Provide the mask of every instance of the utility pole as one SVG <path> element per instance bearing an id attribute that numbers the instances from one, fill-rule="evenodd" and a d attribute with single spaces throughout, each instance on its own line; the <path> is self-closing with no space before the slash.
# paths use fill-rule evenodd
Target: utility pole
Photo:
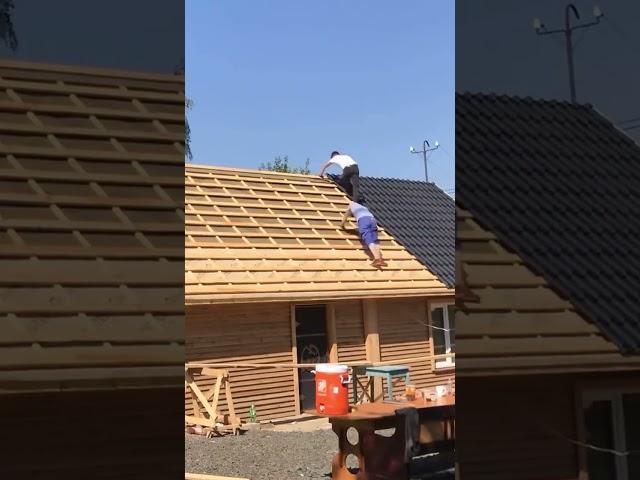
<path id="1" fill-rule="evenodd" d="M 548 35 L 552 34 L 563 33 L 565 37 L 569 75 L 570 93 L 572 103 L 576 103 L 576 97 L 575 78 L 573 53 L 572 32 L 578 29 L 591 27 L 600 23 L 600 19 L 604 16 L 599 7 L 593 6 L 593 14 L 596 21 L 571 26 L 571 11 L 578 21 L 580 18 L 578 10 L 572 3 L 565 6 L 565 27 L 562 29 L 548 30 L 538 17 L 533 20 L 533 27 L 538 35 Z"/>
<path id="2" fill-rule="evenodd" d="M 428 179 L 427 158 L 427 153 L 438 149 L 439 145 L 438 141 L 436 141 L 434 147 L 430 148 L 430 144 L 427 140 L 423 140 L 423 150 L 417 151 L 412 147 L 409 148 L 410 153 L 418 154 L 422 153 L 423 157 L 425 173 L 425 178 L 428 183 Z"/>

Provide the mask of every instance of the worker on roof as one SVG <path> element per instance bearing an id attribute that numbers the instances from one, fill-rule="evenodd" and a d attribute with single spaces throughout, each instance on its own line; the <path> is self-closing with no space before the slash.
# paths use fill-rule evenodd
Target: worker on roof
<path id="1" fill-rule="evenodd" d="M 324 163 L 320 171 L 319 176 L 323 176 L 326 169 L 333 165 L 337 165 L 342 168 L 342 174 L 337 181 L 338 185 L 345 191 L 351 200 L 358 202 L 362 200 L 359 185 L 359 170 L 356 162 L 350 155 L 341 154 L 337 151 L 333 151 L 329 160 Z"/>
<path id="2" fill-rule="evenodd" d="M 351 201 L 347 209 L 342 218 L 341 227 L 346 230 L 346 223 L 350 215 L 355 218 L 362 243 L 368 247 L 374 258 L 372 265 L 377 268 L 388 265 L 382 257 L 378 236 L 378 232 L 377 223 L 375 218 L 368 208 L 361 204 Z"/>

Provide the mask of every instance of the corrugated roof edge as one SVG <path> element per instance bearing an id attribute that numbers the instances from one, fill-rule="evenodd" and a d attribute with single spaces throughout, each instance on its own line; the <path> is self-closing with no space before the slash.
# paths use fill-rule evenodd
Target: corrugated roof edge
<path id="1" fill-rule="evenodd" d="M 0 67 L 11 68 L 34 71 L 53 72 L 105 77 L 147 80 L 162 82 L 170 82 L 183 81 L 185 76 L 176 74 L 138 71 L 122 70 L 103 67 L 96 67 L 71 64 L 52 64 L 14 60 L 0 59 Z"/>

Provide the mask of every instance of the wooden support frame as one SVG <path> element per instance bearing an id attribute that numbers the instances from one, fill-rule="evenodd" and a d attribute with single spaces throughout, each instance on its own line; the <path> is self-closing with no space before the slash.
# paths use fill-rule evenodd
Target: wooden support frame
<path id="1" fill-rule="evenodd" d="M 214 433 L 229 432 L 236 434 L 241 425 L 240 421 L 236 415 L 232 396 L 228 370 L 205 367 L 197 367 L 185 366 L 185 386 L 192 396 L 192 401 L 194 408 L 194 416 L 185 415 L 185 423 L 198 425 L 211 428 Z M 216 380 L 214 385 L 205 395 L 195 381 L 194 374 L 202 376 L 214 377 Z M 229 412 L 228 419 L 219 413 L 218 406 L 220 392 L 223 386 Z M 199 405 L 200 402 L 205 411 L 206 415 L 204 415 Z M 219 423 L 224 423 L 222 427 L 216 425 Z"/>
<path id="2" fill-rule="evenodd" d="M 363 315 L 365 342 L 366 356 L 367 361 L 372 363 L 381 361 L 381 356 L 378 321 L 378 309 L 376 299 L 365 299 L 363 302 Z M 382 378 L 373 378 L 374 396 L 373 401 L 380 401 L 383 397 Z"/>

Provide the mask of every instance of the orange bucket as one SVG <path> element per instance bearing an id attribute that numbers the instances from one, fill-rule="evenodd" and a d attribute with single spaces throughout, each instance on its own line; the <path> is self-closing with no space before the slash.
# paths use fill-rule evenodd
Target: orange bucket
<path id="1" fill-rule="evenodd" d="M 349 413 L 349 391 L 348 387 L 351 380 L 351 376 L 348 372 L 348 367 L 344 365 L 334 364 L 318 364 L 314 372 L 315 376 L 316 410 L 319 415 L 345 415 Z"/>

